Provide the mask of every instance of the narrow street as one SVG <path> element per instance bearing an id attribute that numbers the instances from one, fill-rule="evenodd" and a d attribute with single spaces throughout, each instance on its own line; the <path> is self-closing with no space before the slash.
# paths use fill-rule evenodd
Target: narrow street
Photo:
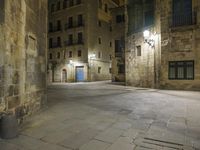
<path id="1" fill-rule="evenodd" d="M 147 150 L 151 149 L 164 150 L 196 150 L 200 149 L 200 93 L 187 91 L 170 91 L 162 90 L 127 87 L 119 85 L 114 85 L 108 82 L 95 82 L 91 83 L 81 83 L 59 84 L 54 84 L 48 87 L 48 106 L 28 120 L 23 127 L 18 138 L 10 140 L 4 140 L 0 139 L 0 150 Z"/>

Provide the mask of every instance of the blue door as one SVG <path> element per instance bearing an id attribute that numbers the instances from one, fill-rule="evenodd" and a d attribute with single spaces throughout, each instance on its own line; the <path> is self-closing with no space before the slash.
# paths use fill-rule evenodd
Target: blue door
<path id="1" fill-rule="evenodd" d="M 79 82 L 83 82 L 84 80 L 84 67 L 82 66 L 80 67 L 76 67 L 76 81 Z"/>

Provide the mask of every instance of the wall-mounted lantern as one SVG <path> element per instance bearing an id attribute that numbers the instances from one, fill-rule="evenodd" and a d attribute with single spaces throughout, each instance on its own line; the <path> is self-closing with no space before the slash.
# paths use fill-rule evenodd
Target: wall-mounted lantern
<path id="1" fill-rule="evenodd" d="M 152 36 L 149 30 L 145 30 L 143 33 L 144 41 L 146 43 L 150 46 L 153 47 L 155 46 L 155 42 L 153 34 Z"/>

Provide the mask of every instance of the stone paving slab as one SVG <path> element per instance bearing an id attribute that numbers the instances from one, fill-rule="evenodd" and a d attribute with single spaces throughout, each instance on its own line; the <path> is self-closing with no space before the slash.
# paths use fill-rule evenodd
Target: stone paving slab
<path id="1" fill-rule="evenodd" d="M 119 129 L 113 128 L 109 128 L 107 129 L 96 136 L 95 139 L 109 143 L 113 143 L 122 135 L 124 131 Z"/>
<path id="2" fill-rule="evenodd" d="M 79 150 L 105 150 L 111 145 L 109 144 L 101 141 L 95 140 L 91 140 L 89 143 L 85 144 L 79 148 L 81 149 Z"/>
<path id="3" fill-rule="evenodd" d="M 98 130 L 93 129 L 90 129 L 86 130 L 75 135 L 69 137 L 62 141 L 63 142 L 57 143 L 60 145 L 67 148 L 73 149 L 77 149 L 81 147 L 83 145 L 87 143 L 93 139 L 99 132 Z"/>
<path id="4" fill-rule="evenodd" d="M 117 141 L 112 144 L 107 150 L 133 150 L 135 147 L 134 143 L 133 145 L 133 140 L 131 138 L 127 137 L 120 137 Z"/>

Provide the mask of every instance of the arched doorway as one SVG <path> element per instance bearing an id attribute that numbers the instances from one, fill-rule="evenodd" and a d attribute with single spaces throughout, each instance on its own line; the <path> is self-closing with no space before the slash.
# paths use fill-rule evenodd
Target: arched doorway
<path id="1" fill-rule="evenodd" d="M 67 71 L 68 70 L 64 69 L 62 71 L 62 82 L 67 82 Z"/>

